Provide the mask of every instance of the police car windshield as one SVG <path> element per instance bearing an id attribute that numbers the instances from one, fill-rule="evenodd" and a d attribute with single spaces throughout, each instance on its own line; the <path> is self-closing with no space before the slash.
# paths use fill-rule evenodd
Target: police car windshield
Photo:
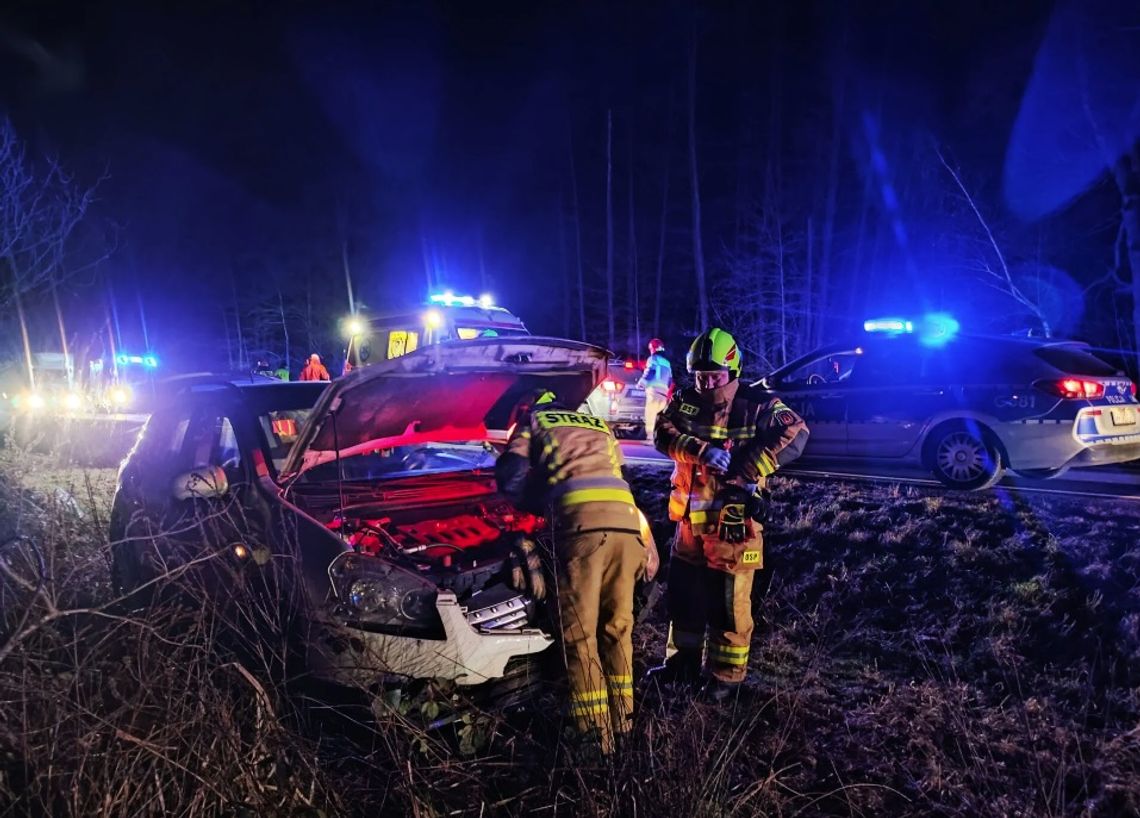
<path id="1" fill-rule="evenodd" d="M 428 474 L 462 473 L 480 469 L 493 468 L 497 453 L 481 442 L 464 443 L 428 443 L 399 446 L 344 458 L 339 463 L 345 481 L 389 480 Z M 317 483 L 337 480 L 338 467 L 335 460 L 311 468 L 302 475 L 302 482 Z"/>

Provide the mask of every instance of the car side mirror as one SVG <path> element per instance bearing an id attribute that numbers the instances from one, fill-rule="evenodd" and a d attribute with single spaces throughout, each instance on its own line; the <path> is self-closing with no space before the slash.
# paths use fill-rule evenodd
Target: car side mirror
<path id="1" fill-rule="evenodd" d="M 179 475 L 173 480 L 172 491 L 174 498 L 178 500 L 201 499 L 218 499 L 227 495 L 229 490 L 228 480 L 223 469 L 218 466 L 204 466 Z"/>

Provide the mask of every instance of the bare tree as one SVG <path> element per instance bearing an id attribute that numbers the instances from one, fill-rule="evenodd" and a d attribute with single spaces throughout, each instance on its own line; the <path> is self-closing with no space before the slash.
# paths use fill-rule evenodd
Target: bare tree
<path id="1" fill-rule="evenodd" d="M 614 308 L 614 240 L 612 190 L 612 111 L 607 109 L 606 128 L 606 293 L 608 340 L 608 345 L 611 350 L 615 349 L 616 339 Z"/>
<path id="2" fill-rule="evenodd" d="M 701 204 L 697 155 L 696 120 L 696 91 L 697 37 L 694 31 L 690 44 L 688 68 L 688 88 L 687 109 L 690 185 L 691 189 L 694 268 L 696 277 L 698 298 L 698 309 L 697 313 L 698 325 L 703 328 L 708 326 L 709 307 L 708 302 L 701 227 Z"/>
<path id="3" fill-rule="evenodd" d="M 1114 176 L 1121 198 L 1121 239 L 1131 278 L 1131 318 L 1134 348 L 1140 369 L 1140 143 L 1114 165 Z M 1117 282 L 1124 285 L 1119 273 L 1124 263 L 1122 258 L 1117 262 L 1115 274 Z"/>
<path id="4" fill-rule="evenodd" d="M 14 306 L 20 329 L 25 361 L 31 385 L 35 385 L 25 303 L 29 297 L 45 289 L 54 289 L 80 269 L 66 264 L 68 245 L 76 229 L 86 216 L 94 198 L 95 186 L 83 188 L 53 159 L 47 159 L 38 167 L 28 159 L 26 148 L 8 119 L 0 119 L 0 310 Z"/>
<path id="5" fill-rule="evenodd" d="M 572 205 L 574 218 L 576 273 L 578 297 L 579 327 L 580 338 L 585 339 L 587 335 L 585 308 L 585 285 L 582 252 L 581 227 L 581 219 L 573 144 L 572 131 L 569 131 L 568 150 Z"/>
<path id="6" fill-rule="evenodd" d="M 950 165 L 941 151 L 936 148 L 936 153 L 941 163 L 956 185 L 982 230 L 997 262 L 996 268 L 985 258 L 980 259 L 980 269 L 987 284 L 1017 302 L 1040 322 L 1043 334 L 1047 337 L 1051 336 L 1052 329 L 1049 319 L 1036 301 L 1028 296 L 1015 280 L 1003 252 L 990 227 L 961 178 L 960 174 Z"/>

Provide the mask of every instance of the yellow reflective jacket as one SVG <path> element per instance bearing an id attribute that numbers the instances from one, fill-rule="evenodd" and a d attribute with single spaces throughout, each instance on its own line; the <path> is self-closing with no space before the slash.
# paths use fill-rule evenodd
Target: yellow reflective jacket
<path id="1" fill-rule="evenodd" d="M 762 490 L 769 475 L 801 454 L 809 433 L 804 420 L 777 397 L 761 393 L 735 380 L 711 392 L 700 393 L 690 386 L 676 394 L 659 417 L 655 431 L 655 446 L 675 462 L 669 506 L 670 520 L 688 520 L 699 534 L 715 531 L 720 508 L 719 496 L 726 483 L 733 479 Z M 726 448 L 731 456 L 729 471 L 723 475 L 715 474 L 700 464 L 701 455 L 709 445 Z"/>
<path id="2" fill-rule="evenodd" d="M 500 490 L 519 505 L 549 516 L 556 532 L 569 534 L 600 530 L 619 530 L 640 533 L 640 520 L 629 485 L 622 477 L 622 455 L 616 439 L 604 421 L 588 415 L 560 409 L 533 411 L 529 422 L 516 428 L 496 464 L 496 477 Z"/>

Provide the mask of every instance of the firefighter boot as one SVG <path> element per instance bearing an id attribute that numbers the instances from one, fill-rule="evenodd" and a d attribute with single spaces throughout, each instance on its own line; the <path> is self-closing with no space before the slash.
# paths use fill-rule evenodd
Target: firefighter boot
<path id="1" fill-rule="evenodd" d="M 744 683 L 730 683 L 711 676 L 705 683 L 700 692 L 701 697 L 713 703 L 720 703 L 740 698 L 746 689 Z"/>
<path id="2" fill-rule="evenodd" d="M 699 651 L 680 650 L 667 658 L 663 664 L 649 669 L 645 675 L 647 685 L 678 684 L 694 685 L 701 680 L 701 655 Z"/>

